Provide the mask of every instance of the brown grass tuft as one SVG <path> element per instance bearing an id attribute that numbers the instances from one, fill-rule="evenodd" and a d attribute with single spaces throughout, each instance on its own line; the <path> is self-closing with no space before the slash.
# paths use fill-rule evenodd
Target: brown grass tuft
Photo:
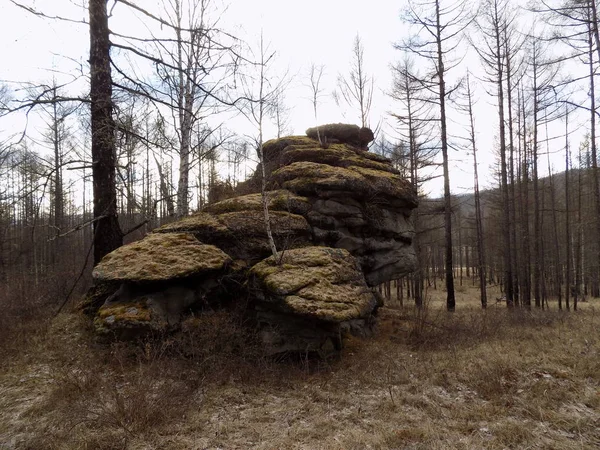
<path id="1" fill-rule="evenodd" d="M 368 340 L 349 338 L 341 359 L 333 361 L 308 360 L 277 362 L 264 357 L 254 335 L 235 312 L 217 312 L 200 315 L 190 320 L 179 334 L 167 340 L 147 340 L 137 344 L 99 345 L 80 316 L 62 315 L 39 330 L 39 338 L 26 341 L 0 376 L 0 447 L 23 449 L 172 449 L 205 448 L 376 449 L 403 448 L 412 449 L 521 448 L 592 449 L 600 446 L 600 325 L 594 300 L 575 312 L 508 310 L 500 306 L 480 311 L 474 290 L 467 289 L 458 296 L 456 313 L 445 313 L 442 292 L 430 291 L 428 307 L 422 310 L 383 308 L 376 337 Z"/>

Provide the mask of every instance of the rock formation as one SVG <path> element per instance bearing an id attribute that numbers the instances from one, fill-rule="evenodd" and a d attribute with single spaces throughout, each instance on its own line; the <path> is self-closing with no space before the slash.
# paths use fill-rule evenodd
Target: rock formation
<path id="1" fill-rule="evenodd" d="M 262 340 L 271 352 L 339 349 L 343 332 L 367 333 L 379 300 L 374 287 L 412 271 L 416 262 L 412 246 L 413 230 L 409 218 L 412 209 L 416 207 L 416 195 L 387 159 L 365 150 L 373 132 L 351 125 L 333 124 L 319 127 L 320 143 L 316 140 L 316 129 L 309 129 L 306 136 L 293 136 L 266 142 L 263 149 L 269 189 L 267 193 L 272 232 L 279 255 L 271 255 L 265 228 L 258 174 L 240 185 L 238 191 L 243 194 L 208 206 L 203 211 L 156 229 L 142 240 L 118 249 L 104 258 L 93 271 L 95 283 L 84 303 L 85 309 L 93 314 L 98 333 L 127 337 L 149 332 L 166 332 L 177 329 L 187 312 L 208 304 L 230 303 L 242 298 L 249 301 L 249 313 L 260 330 Z"/>

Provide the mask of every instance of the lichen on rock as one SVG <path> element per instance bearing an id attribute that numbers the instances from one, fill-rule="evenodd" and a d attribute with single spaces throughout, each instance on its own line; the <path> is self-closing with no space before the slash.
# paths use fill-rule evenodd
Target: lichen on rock
<path id="1" fill-rule="evenodd" d="M 295 194 L 285 189 L 270 191 L 267 193 L 268 205 L 269 210 L 274 211 L 284 211 L 296 214 L 304 214 L 310 210 L 311 205 L 307 198 Z M 227 199 L 207 206 L 203 211 L 214 214 L 219 214 L 246 211 L 262 211 L 263 206 L 262 201 L 262 194 L 256 193 Z"/>
<path id="2" fill-rule="evenodd" d="M 123 338 L 130 338 L 153 332 L 164 332 L 168 329 L 166 321 L 162 320 L 154 314 L 145 302 L 139 302 L 113 303 L 102 306 L 98 311 L 94 320 L 94 327 L 97 333 L 101 335 L 113 335 Z"/>
<path id="3" fill-rule="evenodd" d="M 151 234 L 139 241 L 123 246 L 104 257 L 100 263 L 93 270 L 94 279 L 100 281 L 122 281 L 145 282 L 175 280 L 207 272 L 223 270 L 231 261 L 230 257 L 221 250 L 214 246 L 201 243 L 190 233 L 159 233 Z"/>
<path id="4" fill-rule="evenodd" d="M 286 251 L 280 256 L 268 258 L 254 266 L 250 272 L 251 284 L 259 300 L 274 304 L 274 308 L 280 311 L 330 322 L 342 322 L 363 317 L 371 313 L 377 303 L 372 292 L 368 287 L 356 261 L 347 250 L 324 247 L 308 247 Z"/>

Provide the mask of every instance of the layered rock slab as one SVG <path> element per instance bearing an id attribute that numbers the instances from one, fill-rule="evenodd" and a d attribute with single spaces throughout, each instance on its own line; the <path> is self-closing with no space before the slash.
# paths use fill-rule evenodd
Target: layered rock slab
<path id="1" fill-rule="evenodd" d="M 253 264 L 268 256 L 270 251 L 266 230 L 264 215 L 262 209 L 256 208 L 256 195 L 250 195 L 248 199 L 236 199 L 226 200 L 230 205 L 214 204 L 216 210 L 227 211 L 227 206 L 231 208 L 231 212 L 221 212 L 217 214 L 206 212 L 200 212 L 154 230 L 154 234 L 189 233 L 201 241 L 218 247 L 228 254 L 231 258 Z M 292 248 L 311 244 L 311 229 L 304 216 L 286 211 L 275 211 L 270 211 L 270 223 L 273 237 L 278 248 Z M 249 209 L 244 209 L 244 204 Z M 274 206 L 278 205 L 275 200 Z"/>
<path id="2" fill-rule="evenodd" d="M 93 278 L 98 281 L 143 282 L 153 282 L 171 280 L 175 280 L 209 272 L 221 270 L 232 261 L 229 256 L 217 247 L 201 243 L 191 233 L 170 233 L 161 235 L 157 234 L 151 234 L 139 241 L 121 247 L 106 256 L 102 260 L 93 270 Z"/>
<path id="3" fill-rule="evenodd" d="M 358 264 L 347 250 L 324 247 L 309 247 L 286 251 L 279 257 L 270 257 L 252 267 L 249 278 L 251 291 L 256 299 L 256 318 L 261 325 L 262 338 L 272 351 L 299 349 L 306 351 L 326 351 L 328 346 L 339 349 L 341 345 L 341 334 L 344 329 L 360 330 L 365 333 L 368 329 L 370 317 L 377 305 L 377 300 L 372 290 L 368 287 Z"/>
<path id="4" fill-rule="evenodd" d="M 270 257 L 252 267 L 250 271 L 251 286 L 258 301 L 268 303 L 281 312 L 329 322 L 337 323 L 362 317 L 371 313 L 377 303 L 355 259 L 346 250 L 326 247 L 309 247 L 284 251 L 282 256 Z"/>
<path id="5" fill-rule="evenodd" d="M 92 295 L 98 296 L 94 301 L 102 301 L 94 321 L 96 331 L 100 334 L 114 334 L 120 337 L 130 337 L 152 332 L 163 333 L 178 325 L 182 314 L 192 305 L 200 301 L 218 285 L 217 279 L 226 271 L 233 260 L 219 248 L 199 242 L 191 233 L 169 233 L 167 234 L 151 234 L 139 241 L 123 246 L 106 256 L 92 271 L 97 286 L 104 286 L 109 289 L 95 289 Z"/>

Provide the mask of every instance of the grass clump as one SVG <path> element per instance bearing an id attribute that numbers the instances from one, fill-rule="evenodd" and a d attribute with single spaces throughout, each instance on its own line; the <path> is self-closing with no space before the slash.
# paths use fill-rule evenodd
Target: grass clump
<path id="1" fill-rule="evenodd" d="M 443 291 L 429 291 L 427 308 L 419 313 L 410 307 L 394 307 L 394 301 L 380 311 L 378 333 L 369 340 L 350 338 L 339 360 L 314 363 L 308 361 L 277 363 L 262 356 L 255 335 L 235 313 L 217 312 L 195 317 L 178 335 L 161 342 L 149 339 L 134 345 L 101 346 L 93 342 L 93 334 L 74 315 L 62 315 L 39 330 L 43 338 L 27 341 L 0 375 L 0 447 L 55 449 L 167 448 L 171 449 L 206 448 L 374 449 L 405 448 L 415 449 L 516 448 L 595 449 L 600 442 L 599 322 L 596 299 L 582 305 L 579 312 L 508 310 L 502 306 L 480 310 L 474 289 L 457 294 L 457 312 L 446 314 Z"/>

